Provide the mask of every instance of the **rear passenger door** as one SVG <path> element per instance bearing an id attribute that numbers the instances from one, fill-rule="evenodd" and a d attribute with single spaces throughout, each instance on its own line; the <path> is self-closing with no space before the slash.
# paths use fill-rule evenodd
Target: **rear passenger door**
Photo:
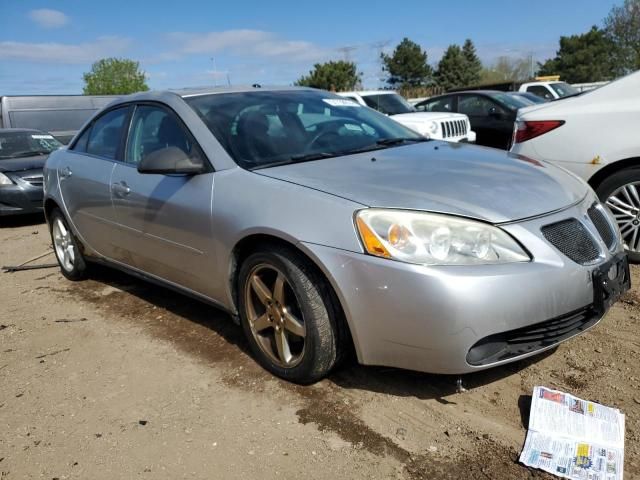
<path id="1" fill-rule="evenodd" d="M 112 257 L 117 248 L 117 242 L 114 242 L 115 224 L 110 188 L 111 176 L 117 161 L 122 152 L 123 141 L 130 110 L 129 105 L 110 110 L 96 118 L 84 131 L 71 148 L 65 151 L 58 164 L 58 175 L 61 193 L 68 218 L 72 221 L 76 229 L 88 246 L 104 256 Z"/>
<path id="2" fill-rule="evenodd" d="M 120 261 L 143 271 L 206 295 L 211 285 L 210 279 L 214 267 L 212 249 L 213 243 L 211 217 L 213 186 L 213 173 L 189 175 L 142 174 L 138 172 L 137 165 L 146 155 L 166 147 L 177 147 L 189 155 L 201 155 L 205 163 L 209 163 L 187 128 L 174 112 L 160 104 L 151 103 L 137 105 L 132 116 L 123 162 L 114 168 L 111 187 L 116 219 L 123 233 L 131 240 L 123 244 Z"/>

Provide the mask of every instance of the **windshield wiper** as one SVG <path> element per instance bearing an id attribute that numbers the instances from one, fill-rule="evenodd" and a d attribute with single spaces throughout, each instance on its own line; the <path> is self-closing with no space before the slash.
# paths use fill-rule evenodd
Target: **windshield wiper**
<path id="1" fill-rule="evenodd" d="M 312 153 L 292 156 L 289 160 L 293 163 L 309 161 L 321 159 L 329 158 L 341 155 L 340 152 L 333 153 L 323 152 Z"/>
<path id="2" fill-rule="evenodd" d="M 9 156 L 3 157 L 4 158 L 19 158 L 33 156 L 40 156 L 49 154 L 51 152 L 45 151 L 21 151 L 13 153 Z"/>
<path id="3" fill-rule="evenodd" d="M 390 138 L 378 140 L 376 143 L 377 145 L 390 146 L 397 145 L 408 142 L 422 142 L 430 140 L 423 137 L 415 137 L 417 138 L 409 137 L 400 137 L 398 138 Z"/>
<path id="4" fill-rule="evenodd" d="M 339 152 L 334 153 L 322 152 L 315 152 L 317 153 L 312 153 L 300 155 L 295 155 L 284 160 L 279 160 L 271 162 L 260 164 L 250 168 L 250 170 L 254 170 L 271 167 L 275 167 L 279 166 L 316 160 L 330 158 L 339 156 L 343 153 Z"/>

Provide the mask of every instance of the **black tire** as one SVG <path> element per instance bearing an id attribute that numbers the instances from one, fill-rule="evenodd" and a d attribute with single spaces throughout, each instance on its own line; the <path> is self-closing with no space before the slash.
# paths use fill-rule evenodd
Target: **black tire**
<path id="1" fill-rule="evenodd" d="M 324 277 L 302 255 L 290 249 L 275 245 L 261 251 L 250 254 L 241 265 L 237 285 L 239 311 L 242 327 L 254 356 L 264 368 L 279 377 L 295 383 L 308 384 L 318 381 L 327 375 L 337 363 L 340 355 L 344 338 L 339 311 L 335 304 L 335 298 Z M 259 344 L 252 329 L 248 316 L 247 299 L 246 294 L 250 278 L 257 268 L 273 268 L 283 274 L 291 290 L 295 296 L 306 332 L 303 350 L 298 364 L 288 367 L 281 366 L 268 355 Z"/>
<path id="2" fill-rule="evenodd" d="M 49 214 L 49 227 L 52 243 L 56 257 L 60 266 L 61 273 L 69 280 L 76 281 L 86 278 L 87 272 L 87 263 L 83 255 L 78 241 L 73 234 L 66 219 L 60 210 L 56 208 Z M 68 240 L 68 245 L 73 247 L 74 254 L 72 261 L 68 262 L 62 258 L 58 248 L 56 248 L 55 229 L 56 222 L 61 222 L 64 227 L 69 234 Z"/>
<path id="3" fill-rule="evenodd" d="M 619 171 L 611 175 L 602 181 L 596 188 L 596 192 L 601 202 L 606 203 L 607 199 L 617 190 L 622 186 L 633 183 L 640 183 L 640 168 L 628 168 Z M 627 249 L 628 257 L 631 263 L 640 263 L 640 251 L 635 251 Z"/>

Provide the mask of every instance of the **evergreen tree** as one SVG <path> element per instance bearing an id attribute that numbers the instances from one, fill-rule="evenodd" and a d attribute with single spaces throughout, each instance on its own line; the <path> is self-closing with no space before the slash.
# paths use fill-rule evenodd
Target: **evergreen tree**
<path id="1" fill-rule="evenodd" d="M 436 76 L 436 80 L 439 86 L 447 90 L 458 87 L 466 86 L 466 79 L 467 61 L 461 49 L 458 45 L 452 44 L 446 50 L 438 65 Z"/>
<path id="2" fill-rule="evenodd" d="M 391 55 L 381 54 L 381 58 L 384 65 L 384 70 L 388 73 L 387 83 L 394 87 L 422 86 L 430 82 L 432 75 L 432 70 L 427 61 L 427 53 L 417 44 L 405 37 L 396 47 L 394 51 Z"/>
<path id="3" fill-rule="evenodd" d="M 569 83 L 593 82 L 615 78 L 617 67 L 613 54 L 614 46 L 603 30 L 593 26 L 589 31 L 583 34 L 560 38 L 560 46 L 555 58 L 548 60 L 540 65 L 539 75 L 560 75 L 561 79 Z"/>
<path id="4" fill-rule="evenodd" d="M 315 64 L 313 70 L 306 76 L 304 76 L 297 80 L 296 85 L 317 88 L 332 91 L 344 91 L 353 90 L 360 81 L 360 75 L 357 71 L 356 63 L 344 61 L 332 61 L 320 64 Z"/>
<path id="5" fill-rule="evenodd" d="M 466 39 L 462 48 L 462 53 L 466 61 L 466 68 L 464 85 L 469 86 L 477 85 L 480 82 L 482 69 L 483 67 L 481 61 L 477 55 L 475 47 L 473 43 L 470 39 Z"/>

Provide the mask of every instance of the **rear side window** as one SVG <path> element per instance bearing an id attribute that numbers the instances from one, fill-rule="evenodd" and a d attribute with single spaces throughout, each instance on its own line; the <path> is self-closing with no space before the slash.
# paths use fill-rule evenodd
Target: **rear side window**
<path id="1" fill-rule="evenodd" d="M 420 104 L 417 108 L 419 111 L 436 112 L 453 112 L 453 97 L 443 97 L 445 98 L 438 99 Z"/>
<path id="2" fill-rule="evenodd" d="M 89 154 L 111 159 L 115 159 L 122 139 L 122 135 L 129 109 L 129 107 L 124 107 L 109 111 L 96 120 L 91 128 L 87 144 L 86 151 Z"/>

